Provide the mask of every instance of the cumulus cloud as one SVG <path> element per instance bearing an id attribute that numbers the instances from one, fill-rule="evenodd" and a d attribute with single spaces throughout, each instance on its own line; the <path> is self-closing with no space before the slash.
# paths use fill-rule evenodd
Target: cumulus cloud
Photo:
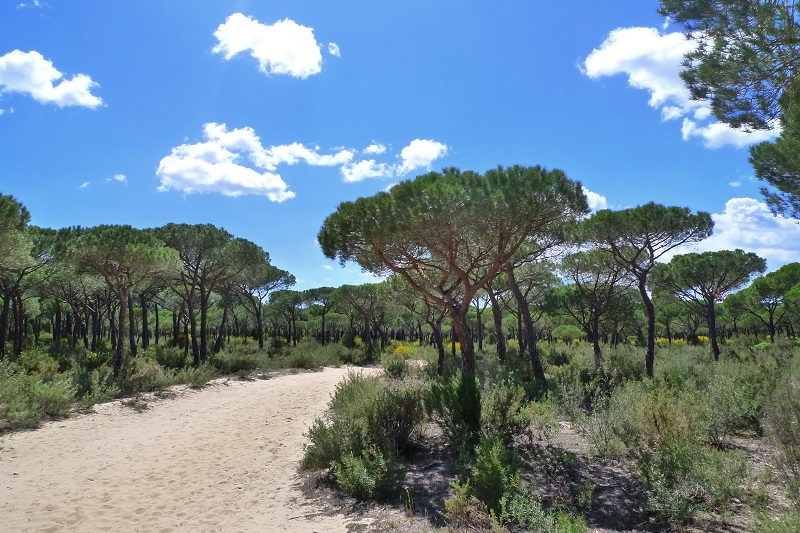
<path id="1" fill-rule="evenodd" d="M 749 252 L 753 252 L 767 260 L 773 269 L 776 263 L 782 264 L 787 262 L 800 261 L 800 225 L 796 220 L 773 216 L 766 204 L 752 198 L 733 198 L 728 201 L 722 213 L 711 215 L 715 223 L 714 235 L 696 245 L 696 249 L 703 251 L 731 250 L 739 248 Z"/>
<path id="2" fill-rule="evenodd" d="M 690 95 L 679 75 L 683 56 L 695 47 L 696 43 L 687 39 L 680 32 L 664 33 L 655 28 L 632 27 L 616 29 L 609 33 L 604 42 L 587 56 L 580 68 L 583 73 L 593 79 L 622 74 L 626 76 L 631 87 L 648 91 L 650 95 L 648 103 L 651 107 L 660 111 L 662 120 L 668 121 L 683 118 L 681 131 L 684 141 L 699 137 L 707 148 L 717 148 L 727 145 L 742 147 L 773 138 L 779 134 L 777 130 L 748 133 L 711 120 L 711 112 L 708 102 L 691 100 Z"/>
<path id="3" fill-rule="evenodd" d="M 417 169 L 426 168 L 430 168 L 432 162 L 446 155 L 447 151 L 447 146 L 436 141 L 428 140 L 415 139 L 407 146 L 402 149 L 400 155 L 402 162 L 398 169 L 398 174 L 402 175 Z"/>
<path id="4" fill-rule="evenodd" d="M 587 198 L 590 210 L 592 212 L 608 208 L 607 200 L 606 197 L 592 191 L 583 186 L 583 191 Z"/>
<path id="5" fill-rule="evenodd" d="M 337 43 L 331 42 L 329 43 L 328 44 L 328 51 L 330 55 L 337 57 L 341 57 L 340 47 L 336 44 Z"/>
<path id="6" fill-rule="evenodd" d="M 412 171 L 422 169 L 429 169 L 433 162 L 447 154 L 447 146 L 436 141 L 415 139 L 402 149 L 399 155 L 400 162 L 396 164 L 379 163 L 374 159 L 361 160 L 344 165 L 340 170 L 345 182 L 357 182 L 369 178 L 386 178 L 402 176 Z M 377 143 L 373 143 L 365 149 L 364 153 L 380 155 L 386 152 L 386 146 Z"/>
<path id="7" fill-rule="evenodd" d="M 740 186 L 743 184 L 739 181 L 733 181 L 728 184 L 732 187 L 735 188 L 741 187 Z"/>
<path id="8" fill-rule="evenodd" d="M 102 99 L 92 94 L 92 89 L 100 86 L 87 75 L 78 74 L 69 79 L 64 78 L 63 74 L 55 68 L 51 62 L 35 51 L 25 52 L 15 50 L 0 57 L 0 93 L 19 93 L 28 95 L 41 103 L 52 103 L 60 107 L 73 106 L 80 106 L 94 109 L 102 105 Z"/>
<path id="9" fill-rule="evenodd" d="M 709 124 L 701 125 L 686 117 L 683 121 L 681 130 L 683 139 L 688 140 L 694 137 L 698 137 L 703 140 L 706 147 L 714 149 L 727 145 L 731 145 L 736 147 L 741 148 L 764 141 L 768 141 L 774 139 L 779 133 L 777 129 L 769 130 L 758 130 L 750 132 L 746 132 L 742 130 L 733 129 L 726 125 L 718 122 L 713 122 Z"/>
<path id="10" fill-rule="evenodd" d="M 387 149 L 383 144 L 373 142 L 373 143 L 364 149 L 362 153 L 369 154 L 373 154 L 377 155 L 385 153 Z"/>
<path id="11" fill-rule="evenodd" d="M 157 172 L 160 182 L 159 191 L 176 190 L 186 193 L 214 192 L 233 197 L 249 194 L 265 196 L 276 203 L 295 197 L 295 193 L 288 190 L 288 186 L 276 171 L 280 164 L 292 165 L 301 162 L 315 166 L 333 166 L 347 164 L 353 156 L 352 152 L 344 150 L 334 154 L 322 154 L 299 143 L 278 146 L 264 147 L 253 129 L 248 127 L 228 130 L 225 124 L 209 123 L 204 125 L 205 141 L 193 144 L 184 144 L 172 149 L 172 153 L 161 160 Z"/>
<path id="12" fill-rule="evenodd" d="M 119 174 L 115 174 L 111 177 L 106 179 L 107 182 L 115 181 L 121 183 L 127 183 L 127 177 L 123 174 L 117 173 Z"/>
<path id="13" fill-rule="evenodd" d="M 322 58 L 320 47 L 314 36 L 313 29 L 300 25 L 288 18 L 269 25 L 261 24 L 257 20 L 239 13 L 234 13 L 213 33 L 219 42 L 211 51 L 221 54 L 227 61 L 243 52 L 248 52 L 259 64 L 259 70 L 265 74 L 284 74 L 303 79 L 321 72 Z"/>
<path id="14" fill-rule="evenodd" d="M 357 162 L 347 164 L 340 169 L 345 182 L 357 182 L 369 178 L 382 178 L 394 176 L 394 167 L 383 163 L 378 163 L 374 160 L 362 160 Z"/>

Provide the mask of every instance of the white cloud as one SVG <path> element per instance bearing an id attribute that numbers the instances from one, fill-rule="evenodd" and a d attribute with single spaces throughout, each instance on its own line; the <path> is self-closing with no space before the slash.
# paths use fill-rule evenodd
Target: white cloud
<path id="1" fill-rule="evenodd" d="M 362 153 L 368 154 L 372 154 L 379 155 L 385 153 L 387 149 L 385 145 L 378 143 L 374 142 L 364 149 Z"/>
<path id="2" fill-rule="evenodd" d="M 447 146 L 436 141 L 428 140 L 415 139 L 407 146 L 402 149 L 400 155 L 402 163 L 397 170 L 398 175 L 403 175 L 411 171 L 423 168 L 429 168 L 433 161 L 442 157 L 447 154 Z"/>
<path id="3" fill-rule="evenodd" d="M 733 181 L 728 184 L 732 187 L 735 188 L 741 187 L 740 186 L 743 184 L 739 181 Z"/>
<path id="4" fill-rule="evenodd" d="M 632 27 L 613 29 L 601 45 L 590 53 L 581 66 L 582 72 L 593 79 L 621 74 L 626 75 L 630 86 L 650 92 L 648 104 L 661 112 L 662 120 L 669 121 L 684 117 L 681 130 L 684 141 L 699 137 L 707 148 L 718 148 L 728 144 L 739 148 L 773 138 L 779 134 L 777 130 L 748 133 L 742 130 L 737 130 L 718 122 L 697 122 L 712 119 L 708 102 L 691 100 L 689 92 L 680 78 L 681 62 L 685 54 L 694 49 L 696 43 L 678 32 L 662 33 L 657 28 Z M 663 29 L 669 24 L 666 20 Z"/>
<path id="5" fill-rule="evenodd" d="M 333 266 L 325 264 L 321 266 L 323 267 L 322 268 L 326 270 L 332 271 L 333 270 Z"/>
<path id="6" fill-rule="evenodd" d="M 378 163 L 374 160 L 362 160 L 357 162 L 346 164 L 340 170 L 345 182 L 357 182 L 369 178 L 383 178 L 393 176 L 395 171 L 393 166 L 382 163 Z"/>
<path id="7" fill-rule="evenodd" d="M 392 188 L 398 184 L 398 182 L 393 182 L 391 183 L 385 187 L 383 191 L 385 192 L 389 192 Z"/>
<path id="8" fill-rule="evenodd" d="M 688 140 L 694 137 L 698 137 L 702 139 L 706 147 L 714 149 L 727 145 L 731 145 L 740 148 L 775 138 L 779 133 L 778 129 L 768 130 L 758 130 L 750 132 L 733 129 L 726 125 L 718 122 L 713 122 L 706 125 L 700 125 L 688 118 L 684 118 L 681 130 L 683 139 Z"/>
<path id="9" fill-rule="evenodd" d="M 47 60 L 38 52 L 32 51 L 26 53 L 19 50 L 15 50 L 0 57 L 0 93 L 16 93 L 27 94 L 40 103 L 52 103 L 60 107 L 71 106 L 81 106 L 93 109 L 101 106 L 103 102 L 101 98 L 91 94 L 92 89 L 100 86 L 87 75 L 78 74 L 69 79 L 63 79 L 64 75 L 54 67 L 51 61 Z"/>
<path id="10" fill-rule="evenodd" d="M 696 248 L 703 251 L 732 250 L 738 248 L 755 253 L 770 262 L 772 268 L 778 263 L 800 261 L 800 224 L 796 220 L 773 216 L 766 204 L 752 198 L 733 198 L 728 201 L 723 212 L 711 215 L 715 223 L 714 233 L 711 237 L 697 244 Z"/>
<path id="11" fill-rule="evenodd" d="M 114 181 L 122 183 L 127 183 L 127 177 L 123 174 L 118 173 L 109 178 L 106 178 L 106 181 L 109 182 Z"/>
<path id="12" fill-rule="evenodd" d="M 294 197 L 295 193 L 288 190 L 288 186 L 276 171 L 280 164 L 292 165 L 301 162 L 314 166 L 336 166 L 348 164 L 354 155 L 351 151 L 342 150 L 334 154 L 322 154 L 299 143 L 265 148 L 252 128 L 247 127 L 228 130 L 225 124 L 207 123 L 204 127 L 205 142 L 182 145 L 172 149 L 172 153 L 161 160 L 157 172 L 161 182 L 158 190 L 178 190 L 185 193 L 206 192 L 217 192 L 227 196 L 236 196 L 251 194 L 266 196 L 273 201 L 280 202 Z M 247 162 L 265 173 L 246 166 Z"/>
<path id="13" fill-rule="evenodd" d="M 336 57 L 341 57 L 340 47 L 336 43 L 332 42 L 328 44 L 328 53 Z"/>
<path id="14" fill-rule="evenodd" d="M 313 29 L 300 25 L 289 19 L 278 21 L 271 25 L 262 24 L 252 18 L 239 13 L 235 13 L 226 19 L 225 23 L 221 24 L 213 34 L 219 42 L 211 51 L 222 54 L 227 61 L 242 52 L 247 52 L 258 61 L 260 71 L 267 75 L 274 74 L 287 74 L 291 76 L 304 79 L 311 75 L 321 72 L 322 58 L 320 47 L 313 34 Z"/>
<path id="15" fill-rule="evenodd" d="M 412 171 L 424 168 L 428 169 L 433 161 L 442 157 L 447 154 L 447 146 L 436 141 L 416 139 L 401 150 L 399 157 L 401 161 L 397 164 L 379 163 L 374 159 L 362 160 L 343 165 L 340 170 L 345 182 L 357 182 L 369 178 L 386 178 L 402 176 Z M 365 149 L 363 153 L 382 154 L 386 151 L 386 147 L 380 144 L 374 143 Z"/>
<path id="16" fill-rule="evenodd" d="M 87 188 L 90 184 L 90 182 L 89 181 L 85 181 L 78 187 L 81 189 Z"/>
<path id="17" fill-rule="evenodd" d="M 592 191 L 583 186 L 583 191 L 587 198 L 590 210 L 592 212 L 608 208 L 607 200 L 606 197 Z"/>

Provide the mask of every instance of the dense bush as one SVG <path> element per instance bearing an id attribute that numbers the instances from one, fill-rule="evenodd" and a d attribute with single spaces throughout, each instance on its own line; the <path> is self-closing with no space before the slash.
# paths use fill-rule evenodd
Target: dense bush
<path id="1" fill-rule="evenodd" d="M 453 449 L 461 456 L 471 455 L 479 440 L 480 434 L 481 399 L 474 375 L 465 373 L 459 373 L 449 377 L 445 376 L 433 382 L 425 402 L 427 413 L 438 423 Z"/>
<path id="2" fill-rule="evenodd" d="M 316 418 L 307 434 L 310 442 L 306 447 L 302 466 L 309 469 L 332 468 L 334 479 L 342 489 L 359 498 L 387 497 L 389 488 L 400 489 L 394 482 L 403 470 L 399 458 L 401 454 L 408 450 L 410 437 L 421 421 L 423 416 L 422 393 L 419 388 L 411 386 L 387 388 L 376 377 L 366 377 L 362 374 L 350 373 L 345 380 L 338 384 L 329 404 L 329 411 L 325 416 Z"/>
<path id="3" fill-rule="evenodd" d="M 333 462 L 333 472 L 334 478 L 342 490 L 360 500 L 370 500 L 385 499 L 397 493 L 404 471 L 402 460 L 394 449 L 388 448 L 384 450 L 376 449 L 364 449 L 359 456 L 351 452 Z"/>

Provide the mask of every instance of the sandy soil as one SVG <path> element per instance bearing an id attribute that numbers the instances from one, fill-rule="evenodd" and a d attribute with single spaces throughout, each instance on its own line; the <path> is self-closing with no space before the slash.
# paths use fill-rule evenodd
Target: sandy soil
<path id="1" fill-rule="evenodd" d="M 113 531 L 118 532 L 223 531 L 227 532 L 256 531 L 330 532 L 345 531 L 353 522 L 342 515 L 329 516 L 320 504 L 304 500 L 297 471 L 305 440 L 303 435 L 315 416 L 323 412 L 336 383 L 348 373 L 347 367 L 253 381 L 227 381 L 198 391 L 186 390 L 173 399 L 150 401 L 148 409 L 140 413 L 118 401 L 96 407 L 96 412 L 46 424 L 38 430 L 0 436 L 0 530 L 9 532 L 28 531 Z"/>

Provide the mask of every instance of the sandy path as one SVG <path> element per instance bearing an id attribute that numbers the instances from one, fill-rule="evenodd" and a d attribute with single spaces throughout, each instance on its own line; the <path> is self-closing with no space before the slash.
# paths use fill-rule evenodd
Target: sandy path
<path id="1" fill-rule="evenodd" d="M 232 381 L 197 391 L 187 391 L 173 399 L 157 401 L 141 414 L 116 402 L 97 407 L 95 413 L 46 424 L 39 430 L 0 436 L 0 531 L 110 531 L 121 532 L 144 531 L 313 531 L 324 532 L 347 531 L 345 516 L 326 516 L 317 505 L 304 501 L 298 485 L 297 466 L 302 455 L 303 435 L 316 414 L 323 412 L 333 388 L 349 371 L 341 368 L 248 382 Z"/>

